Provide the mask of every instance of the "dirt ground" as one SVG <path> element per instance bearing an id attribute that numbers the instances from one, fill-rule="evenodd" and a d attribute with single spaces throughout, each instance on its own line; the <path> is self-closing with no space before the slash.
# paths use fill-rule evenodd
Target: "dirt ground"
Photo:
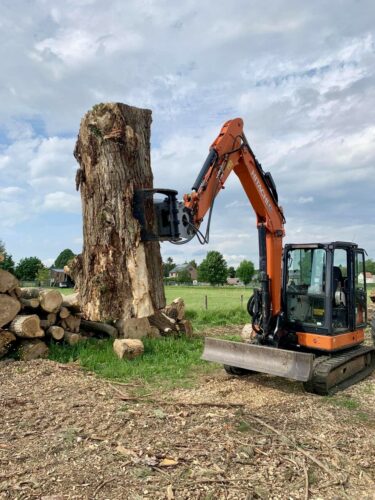
<path id="1" fill-rule="evenodd" d="M 375 499 L 375 375 L 330 399 L 305 393 L 300 384 L 273 377 L 258 375 L 240 379 L 229 376 L 222 369 L 205 377 L 196 388 L 160 393 L 156 391 L 139 399 L 133 396 L 136 387 L 130 380 L 128 385 L 108 382 L 82 370 L 77 364 L 64 365 L 45 360 L 29 362 L 0 363 L 0 498 L 39 499 L 186 499 L 307 499 Z"/>

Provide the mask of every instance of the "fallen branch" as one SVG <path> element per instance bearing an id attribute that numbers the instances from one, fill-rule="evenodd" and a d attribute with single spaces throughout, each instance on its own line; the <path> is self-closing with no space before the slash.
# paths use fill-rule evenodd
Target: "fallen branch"
<path id="1" fill-rule="evenodd" d="M 115 478 L 111 478 L 107 480 L 101 482 L 95 490 L 93 494 L 94 499 L 95 498 L 99 491 L 107 484 L 115 480 Z"/>
<path id="2" fill-rule="evenodd" d="M 208 402 L 194 403 L 178 402 L 180 401 L 170 402 L 166 401 L 157 399 L 150 399 L 144 400 L 142 399 L 152 395 L 152 393 L 140 396 L 130 396 L 122 392 L 122 391 L 110 384 L 111 387 L 120 395 L 122 400 L 129 401 L 140 401 L 144 403 L 153 404 L 157 404 L 163 406 L 178 406 L 201 407 L 216 407 L 220 408 L 243 407 L 245 404 L 237 403 L 210 403 Z"/>
<path id="3" fill-rule="evenodd" d="M 332 470 L 330 469 L 318 459 L 292 441 L 289 437 L 282 433 L 277 429 L 260 419 L 254 416 L 250 416 L 249 418 L 254 421 L 266 427 L 270 430 L 292 444 L 296 449 L 306 457 L 317 465 L 332 477 L 336 477 Z"/>

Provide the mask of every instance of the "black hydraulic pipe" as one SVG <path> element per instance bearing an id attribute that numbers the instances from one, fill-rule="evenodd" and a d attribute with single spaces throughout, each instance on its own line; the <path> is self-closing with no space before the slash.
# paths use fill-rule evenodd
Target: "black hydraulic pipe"
<path id="1" fill-rule="evenodd" d="M 261 285 L 262 305 L 262 326 L 261 324 L 264 339 L 269 335 L 270 313 L 270 299 L 269 282 L 269 278 L 267 274 L 267 263 L 266 240 L 266 228 L 264 224 L 258 224 L 259 250 L 259 280 Z"/>
<path id="2" fill-rule="evenodd" d="M 217 152 L 213 149 L 211 149 L 198 175 L 192 188 L 193 191 L 198 191 L 199 188 L 210 166 L 216 161 L 217 157 Z"/>

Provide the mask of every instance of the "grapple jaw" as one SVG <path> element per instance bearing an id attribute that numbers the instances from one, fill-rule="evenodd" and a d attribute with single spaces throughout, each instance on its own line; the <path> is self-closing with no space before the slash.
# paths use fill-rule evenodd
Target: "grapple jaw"
<path id="1" fill-rule="evenodd" d="M 177 191 L 169 189 L 140 189 L 135 191 L 133 201 L 133 215 L 139 221 L 141 228 L 141 237 L 142 241 L 177 241 L 184 239 L 191 238 L 194 234 L 191 213 L 189 209 L 185 207 L 184 203 L 177 200 Z M 163 195 L 163 199 L 154 199 L 154 195 Z"/>
<path id="2" fill-rule="evenodd" d="M 315 356 L 313 354 L 297 352 L 278 348 L 210 338 L 206 337 L 205 340 L 204 350 L 202 359 L 248 370 L 279 376 L 290 379 L 306 382 L 311 378 L 313 371 L 313 364 Z"/>

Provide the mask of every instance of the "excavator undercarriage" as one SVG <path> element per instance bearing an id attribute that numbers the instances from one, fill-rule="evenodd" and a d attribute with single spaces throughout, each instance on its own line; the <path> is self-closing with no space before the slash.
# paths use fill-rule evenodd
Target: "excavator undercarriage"
<path id="1" fill-rule="evenodd" d="M 245 376 L 260 373 L 264 373 L 283 377 L 291 380 L 302 381 L 306 391 L 321 395 L 331 395 L 364 379 L 375 370 L 375 348 L 371 346 L 360 346 L 341 352 L 328 355 L 317 355 L 278 348 L 266 347 L 239 342 L 228 341 L 210 338 L 206 338 L 202 359 L 223 364 L 228 374 L 239 376 Z"/>

